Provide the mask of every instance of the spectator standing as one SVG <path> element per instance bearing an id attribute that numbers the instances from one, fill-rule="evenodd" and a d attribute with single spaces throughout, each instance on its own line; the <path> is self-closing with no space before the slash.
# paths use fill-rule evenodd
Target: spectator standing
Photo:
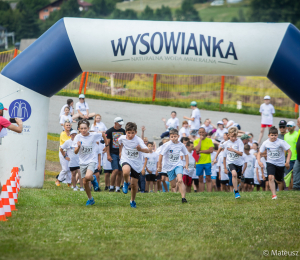
<path id="1" fill-rule="evenodd" d="M 119 149 L 119 142 L 118 140 L 120 136 L 125 135 L 125 130 L 121 128 L 124 123 L 123 119 L 120 117 L 116 117 L 114 120 L 114 126 L 107 130 L 106 133 L 108 145 L 107 154 L 107 159 L 110 163 L 111 161 L 112 171 L 113 169 L 111 176 L 110 187 L 109 191 L 111 192 L 116 191 L 116 192 L 120 192 L 120 185 L 122 177 L 122 168 L 120 164 Z M 115 191 L 115 186 L 116 186 L 116 190 Z"/>
<path id="2" fill-rule="evenodd" d="M 264 134 L 265 129 L 268 127 L 268 128 L 272 127 L 273 123 L 273 115 L 275 112 L 275 110 L 272 104 L 270 104 L 270 96 L 265 96 L 264 99 L 264 103 L 260 106 L 260 110 L 259 111 L 261 114 L 261 128 L 260 135 L 258 141 L 259 145 L 260 144 Z"/>
<path id="3" fill-rule="evenodd" d="M 190 125 L 191 133 L 192 136 L 197 136 L 199 128 L 200 128 L 201 120 L 201 116 L 200 111 L 197 107 L 197 103 L 196 101 L 192 101 L 190 104 L 192 111 L 192 113 L 191 118 L 184 116 L 183 118 L 190 121 Z"/>
<path id="4" fill-rule="evenodd" d="M 281 120 L 279 123 L 279 128 L 280 132 L 278 136 L 279 139 L 284 140 L 284 136 L 287 132 L 287 128 L 286 125 L 287 127 L 287 122 L 285 120 Z"/>
<path id="5" fill-rule="evenodd" d="M 300 134 L 300 130 L 298 132 L 298 138 L 296 146 L 297 154 L 297 158 L 294 165 L 293 176 L 293 190 L 297 190 L 300 191 L 300 140 L 299 136 Z M 297 120 L 297 125 L 299 129 L 300 129 L 300 116 Z"/>

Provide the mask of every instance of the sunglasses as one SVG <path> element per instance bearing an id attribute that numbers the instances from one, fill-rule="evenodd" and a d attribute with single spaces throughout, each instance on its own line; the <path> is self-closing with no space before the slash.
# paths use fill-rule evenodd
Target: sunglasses
<path id="1" fill-rule="evenodd" d="M 81 99 L 85 99 L 83 98 L 78 98 Z"/>
<path id="2" fill-rule="evenodd" d="M 291 125 L 287 125 L 287 127 L 294 127 Z"/>
<path id="3" fill-rule="evenodd" d="M 279 128 L 286 128 L 286 126 L 279 126 Z"/>

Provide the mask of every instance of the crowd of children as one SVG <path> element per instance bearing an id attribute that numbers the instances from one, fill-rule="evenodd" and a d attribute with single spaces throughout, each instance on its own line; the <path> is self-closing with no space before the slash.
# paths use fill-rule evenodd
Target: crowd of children
<path id="1" fill-rule="evenodd" d="M 72 112 L 70 104 L 63 106 L 60 118 L 60 122 L 63 128 L 60 139 L 60 149 L 59 154 L 62 170 L 55 181 L 58 187 L 63 180 L 76 191 L 78 190 L 77 184 L 79 183 L 81 192 L 85 190 L 88 197 L 87 206 L 95 203 L 91 193 L 92 187 L 96 193 L 101 191 L 99 184 L 101 172 L 105 175 L 105 190 L 120 192 L 120 188 L 126 194 L 131 191 L 130 207 L 136 208 L 136 192 L 180 192 L 182 204 L 187 202 L 186 194 L 191 192 L 216 191 L 233 192 L 236 198 L 241 198 L 240 191 L 251 192 L 255 187 L 257 191 L 272 191 L 272 199 L 277 199 L 276 189 L 283 190 L 285 169 L 292 171 L 291 159 L 295 152 L 295 145 L 285 141 L 286 137 L 281 138 L 276 127 L 272 125 L 272 116 L 275 111 L 270 102 L 270 96 L 265 96 L 265 104 L 261 106 L 262 120 L 261 129 L 269 128 L 268 138 L 259 148 L 259 142 L 253 141 L 253 134 L 242 131 L 239 124 L 231 120 L 224 118 L 213 125 L 210 119 L 205 119 L 202 125 L 200 112 L 195 101 L 191 102 L 192 113 L 190 117 L 184 117 L 181 129 L 175 111 L 171 111 L 171 118 L 167 120 L 163 119 L 166 131 L 161 134 L 162 139 L 158 146 L 144 137 L 145 127 L 142 127 L 142 137 L 137 136 L 138 127 L 134 122 L 128 122 L 123 130 L 124 120 L 119 117 L 115 118 L 113 128 L 109 129 L 102 123 L 100 114 L 89 114 L 87 104 L 81 96 L 80 104 L 75 105 L 77 109 L 84 104 L 86 111 L 78 110 L 79 119 L 77 131 L 71 129 Z M 280 124 L 280 130 L 281 135 L 288 134 L 294 143 L 294 135 L 295 125 L 292 121 L 287 123 L 283 119 Z M 88 120 L 91 115 L 95 117 L 94 121 L 91 126 Z M 284 133 L 281 127 L 285 123 L 289 131 Z"/>

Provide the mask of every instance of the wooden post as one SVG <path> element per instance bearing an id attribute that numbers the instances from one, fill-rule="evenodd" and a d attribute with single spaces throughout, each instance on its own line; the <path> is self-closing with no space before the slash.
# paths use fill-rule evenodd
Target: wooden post
<path id="1" fill-rule="evenodd" d="M 153 93 L 152 102 L 155 102 L 156 94 L 156 86 L 157 74 L 154 74 L 153 79 Z"/>
<path id="2" fill-rule="evenodd" d="M 221 76 L 221 83 L 220 98 L 220 106 L 219 110 L 221 110 L 221 105 L 223 105 L 224 91 L 225 80 L 225 76 Z"/>
<path id="3" fill-rule="evenodd" d="M 84 82 L 84 80 L 86 72 L 83 72 L 82 75 L 80 83 L 79 92 L 79 94 L 81 94 Z"/>
<path id="4" fill-rule="evenodd" d="M 84 94 L 86 94 L 86 89 L 88 80 L 89 72 L 86 72 L 86 77 L 84 90 Z"/>

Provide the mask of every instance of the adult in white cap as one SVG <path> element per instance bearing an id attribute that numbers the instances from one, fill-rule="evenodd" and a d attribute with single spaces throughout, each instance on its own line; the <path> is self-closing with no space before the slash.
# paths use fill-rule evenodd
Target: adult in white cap
<path id="1" fill-rule="evenodd" d="M 79 102 L 76 103 L 76 109 L 77 113 L 78 114 L 74 115 L 74 119 L 75 118 L 79 117 L 83 119 L 87 119 L 91 118 L 95 116 L 95 113 L 91 113 L 89 112 L 89 108 L 88 104 L 85 100 L 85 96 L 84 94 L 80 94 L 79 97 Z"/>
<path id="2" fill-rule="evenodd" d="M 15 118 L 15 123 L 16 121 L 17 126 L 13 125 L 10 121 L 3 117 L 4 115 L 4 110 L 8 110 L 2 105 L 4 104 L 0 103 L 0 133 L 4 127 L 8 129 L 15 132 L 20 133 L 23 131 L 23 123 L 21 119 L 17 118 Z"/>
<path id="3" fill-rule="evenodd" d="M 119 149 L 119 144 L 118 139 L 120 136 L 125 135 L 125 130 L 121 127 L 124 123 L 123 119 L 120 117 L 116 117 L 114 120 L 114 126 L 107 130 L 106 133 L 108 145 L 107 154 L 107 160 L 111 162 L 112 170 L 112 172 L 109 191 L 111 192 L 116 191 L 116 192 L 120 192 L 120 185 L 122 177 L 122 168 L 120 164 Z"/>
<path id="4" fill-rule="evenodd" d="M 190 121 L 191 123 L 191 128 L 190 126 L 191 131 L 191 135 L 195 137 L 197 136 L 199 128 L 200 128 L 201 120 L 201 116 L 200 111 L 197 107 L 197 103 L 196 101 L 192 101 L 190 104 L 192 110 L 192 114 L 191 117 L 184 116 L 183 118 Z"/>
<path id="5" fill-rule="evenodd" d="M 293 190 L 297 190 L 300 191 L 300 140 L 299 136 L 300 134 L 300 130 L 298 132 L 298 138 L 296 146 L 297 156 L 297 158 L 294 165 L 293 172 Z M 297 125 L 299 129 L 300 129 L 300 116 L 297 120 Z"/>
<path id="6" fill-rule="evenodd" d="M 291 121 L 288 121 L 287 123 L 287 127 L 288 131 L 284 136 L 284 140 L 291 146 L 290 149 L 292 153 L 292 155 L 290 161 L 290 168 L 284 172 L 287 174 L 294 168 L 295 161 L 297 160 L 297 152 L 296 147 L 299 135 L 297 131 L 295 131 L 296 126 L 295 122 Z M 293 187 L 293 176 L 292 174 L 291 182 L 289 186 L 289 190 L 291 190 Z"/>
<path id="7" fill-rule="evenodd" d="M 223 137 L 225 133 L 228 133 L 228 129 L 224 128 L 224 123 L 222 121 L 218 121 L 217 124 L 217 130 L 215 136 L 215 140 L 219 142 L 222 142 L 224 139 L 224 137 Z"/>
<path id="8" fill-rule="evenodd" d="M 262 139 L 263 138 L 265 129 L 268 127 L 268 130 L 273 124 L 273 115 L 275 112 L 274 106 L 271 104 L 270 103 L 270 95 L 269 97 L 268 95 L 264 97 L 264 102 L 265 103 L 261 104 L 259 112 L 261 113 L 261 129 L 258 141 L 259 145 L 260 144 Z"/>

